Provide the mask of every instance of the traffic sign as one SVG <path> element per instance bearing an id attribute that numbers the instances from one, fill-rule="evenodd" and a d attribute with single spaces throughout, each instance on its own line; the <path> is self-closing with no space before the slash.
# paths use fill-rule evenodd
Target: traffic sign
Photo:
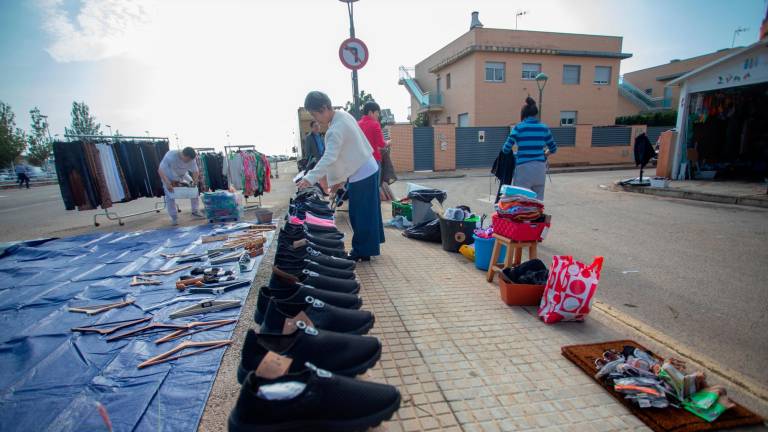
<path id="1" fill-rule="evenodd" d="M 343 41 L 339 49 L 339 57 L 343 65 L 349 69 L 354 70 L 361 69 L 367 63 L 369 55 L 367 47 L 362 40 L 355 38 L 350 38 L 344 41 Z"/>

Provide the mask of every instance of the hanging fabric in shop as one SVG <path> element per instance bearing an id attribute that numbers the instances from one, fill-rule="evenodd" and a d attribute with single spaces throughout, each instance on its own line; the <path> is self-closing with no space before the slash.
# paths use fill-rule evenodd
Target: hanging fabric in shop
<path id="1" fill-rule="evenodd" d="M 148 141 L 121 141 L 113 142 L 105 140 L 104 142 L 85 141 L 53 142 L 53 151 L 59 185 L 66 210 L 91 210 L 100 207 L 104 209 L 111 207 L 113 203 L 129 201 L 141 197 L 163 197 L 162 183 L 157 172 L 163 155 L 169 150 L 168 142 L 164 140 Z"/>
<path id="2" fill-rule="evenodd" d="M 229 154 L 224 159 L 225 166 L 224 170 L 229 180 L 229 185 L 233 188 L 242 191 L 244 196 L 259 196 L 271 191 L 271 169 L 266 155 L 260 153 L 254 150 L 240 150 Z"/>
<path id="3" fill-rule="evenodd" d="M 224 190 L 228 190 L 228 180 L 224 171 L 224 157 L 221 153 L 207 152 L 199 152 L 197 159 L 197 163 L 201 176 L 201 192 Z"/>

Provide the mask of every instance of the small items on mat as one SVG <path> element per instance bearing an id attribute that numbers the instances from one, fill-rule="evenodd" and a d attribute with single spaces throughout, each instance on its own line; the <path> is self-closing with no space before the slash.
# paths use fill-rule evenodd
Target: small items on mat
<path id="1" fill-rule="evenodd" d="M 191 301 L 197 301 L 212 300 L 216 298 L 214 297 L 190 296 L 180 296 L 167 301 L 155 304 L 146 308 L 142 308 L 143 312 L 147 312 L 180 302 Z"/>
<path id="2" fill-rule="evenodd" d="M 208 301 L 203 301 L 195 305 L 180 309 L 170 314 L 169 317 L 172 319 L 219 311 L 234 308 L 240 307 L 242 303 L 238 300 L 212 300 Z"/>
<path id="3" fill-rule="evenodd" d="M 624 340 L 602 343 L 566 346 L 562 347 L 562 354 L 587 374 L 591 376 L 649 427 L 657 432 L 688 432 L 718 430 L 761 424 L 763 419 L 742 406 L 729 400 L 721 386 L 707 386 L 703 372 L 685 372 L 685 363 L 674 359 L 663 359 L 634 341 Z"/>
<path id="4" fill-rule="evenodd" d="M 233 340 L 212 340 L 214 341 L 196 342 L 187 341 L 183 342 L 174 348 L 164 353 L 149 359 L 139 364 L 138 367 L 140 369 L 162 363 L 198 354 L 215 349 L 227 346 L 231 344 Z M 200 348 L 193 351 L 177 355 L 173 355 L 188 348 Z"/>
<path id="5" fill-rule="evenodd" d="M 186 277 L 182 276 L 176 283 L 175 285 L 178 290 L 181 291 L 185 290 L 188 286 L 194 285 L 199 286 L 203 286 L 204 282 L 204 277 L 200 276 L 201 277 Z"/>
<path id="6" fill-rule="evenodd" d="M 130 286 L 156 285 L 161 285 L 162 281 L 148 277 L 140 276 L 134 276 L 130 282 Z"/>
<path id="7" fill-rule="evenodd" d="M 187 252 L 180 252 L 178 253 L 160 253 L 160 256 L 165 257 L 163 258 L 169 259 L 194 255 L 193 253 Z"/>
<path id="8" fill-rule="evenodd" d="M 103 335 L 107 335 L 131 326 L 146 322 L 152 319 L 151 315 L 150 317 L 146 317 L 137 319 L 116 321 L 96 324 L 92 325 L 72 328 L 70 331 L 84 333 L 97 333 Z M 102 327 L 110 325 L 113 327 Z M 118 324 L 120 325 L 113 325 Z"/>
<path id="9" fill-rule="evenodd" d="M 155 343 L 158 344 L 182 337 L 187 336 L 209 330 L 231 324 L 238 320 L 226 319 L 224 320 L 198 321 L 180 324 L 154 322 L 133 330 L 129 331 L 109 337 L 106 341 L 110 342 L 121 339 L 147 333 L 155 333 L 163 331 L 174 331 L 171 334 L 156 340 Z"/>
<path id="10" fill-rule="evenodd" d="M 121 308 L 133 304 L 135 300 L 131 299 L 123 301 L 107 304 L 95 305 L 91 305 L 75 307 L 69 307 L 68 312 L 84 313 L 88 315 L 93 315 L 105 312 L 112 309 Z"/>
<path id="11" fill-rule="evenodd" d="M 157 276 L 170 275 L 175 273 L 181 271 L 188 269 L 192 267 L 190 264 L 185 266 L 180 266 L 174 267 L 164 270 L 158 270 L 146 272 L 143 272 L 139 275 L 144 276 Z"/>

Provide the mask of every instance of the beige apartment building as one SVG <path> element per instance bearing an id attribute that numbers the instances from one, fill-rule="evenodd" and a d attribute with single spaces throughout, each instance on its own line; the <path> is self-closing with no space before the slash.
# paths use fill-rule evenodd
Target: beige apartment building
<path id="1" fill-rule="evenodd" d="M 515 125 L 520 119 L 520 109 L 527 95 L 539 100 L 539 90 L 535 78 L 540 72 L 549 76 L 543 93 L 542 120 L 552 126 L 567 126 L 579 124 L 614 125 L 617 110 L 620 61 L 632 55 L 622 52 L 622 37 L 483 28 L 474 12 L 473 21 L 469 31 L 417 64 L 413 69 L 401 67 L 400 83 L 407 88 L 411 96 L 411 120 L 416 119 L 419 114 L 428 116 L 430 125 L 453 124 L 460 127 Z"/>
<path id="2" fill-rule="evenodd" d="M 669 82 L 694 70 L 742 49 L 741 47 L 722 50 L 686 59 L 675 59 L 666 64 L 656 66 L 624 74 L 619 87 L 619 100 L 617 110 L 617 116 L 625 116 L 638 114 L 644 112 L 673 109 L 678 106 L 680 88 L 675 86 L 666 86 Z"/>

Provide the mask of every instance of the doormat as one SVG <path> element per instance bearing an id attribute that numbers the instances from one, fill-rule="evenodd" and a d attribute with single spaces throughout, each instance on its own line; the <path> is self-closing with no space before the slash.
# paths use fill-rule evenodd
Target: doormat
<path id="1" fill-rule="evenodd" d="M 604 352 L 611 349 L 621 352 L 624 346 L 632 346 L 648 352 L 652 352 L 636 342 L 629 340 L 621 340 L 592 344 L 562 346 L 562 354 L 598 383 L 615 398 L 619 401 L 650 428 L 657 432 L 686 432 L 711 431 L 763 424 L 764 419 L 739 404 L 735 402 L 735 407 L 726 411 L 714 422 L 710 423 L 683 409 L 671 408 L 662 409 L 640 408 L 625 398 L 621 393 L 617 392 L 608 384 L 594 378 L 596 372 L 594 360 L 602 357 Z"/>

